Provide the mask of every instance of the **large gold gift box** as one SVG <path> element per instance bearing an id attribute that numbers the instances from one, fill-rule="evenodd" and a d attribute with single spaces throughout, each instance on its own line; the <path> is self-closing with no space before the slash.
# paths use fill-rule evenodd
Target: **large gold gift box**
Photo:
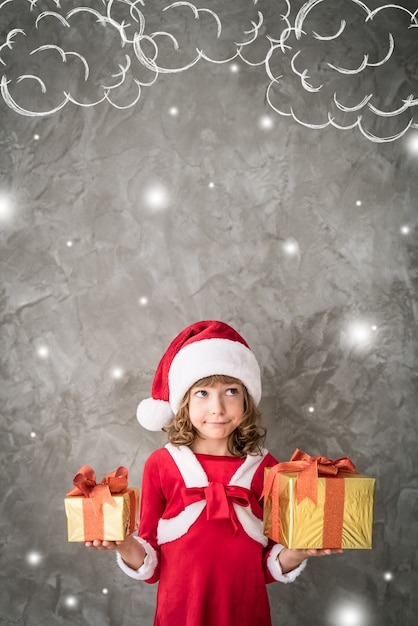
<path id="1" fill-rule="evenodd" d="M 264 534 L 287 547 L 295 549 L 372 549 L 372 534 L 375 479 L 360 474 L 339 472 L 333 476 L 317 476 L 316 481 L 316 502 L 309 497 L 298 498 L 297 490 L 298 472 L 282 472 L 275 476 L 276 486 L 264 499 Z M 266 468 L 265 472 L 266 480 L 271 468 Z"/>
<path id="2" fill-rule="evenodd" d="M 73 479 L 74 488 L 67 495 L 64 502 L 67 519 L 68 542 L 82 542 L 95 540 L 122 541 L 138 528 L 139 508 L 139 488 L 128 488 L 128 472 L 125 467 L 121 467 L 106 476 L 100 484 L 96 484 L 96 477 L 93 470 L 88 466 L 83 466 Z"/>

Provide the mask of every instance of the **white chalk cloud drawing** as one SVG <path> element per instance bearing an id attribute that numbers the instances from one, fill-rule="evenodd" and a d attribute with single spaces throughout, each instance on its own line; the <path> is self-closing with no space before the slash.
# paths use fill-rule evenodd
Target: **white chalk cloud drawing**
<path id="1" fill-rule="evenodd" d="M 257 38 L 262 22 L 262 15 L 251 0 L 234 3 L 223 10 L 222 19 L 234 28 L 228 28 L 228 37 L 223 36 L 224 29 L 220 17 L 222 0 L 211 0 L 209 8 L 183 1 L 178 2 L 134 0 L 85 0 L 83 6 L 71 0 L 0 0 L 0 24 L 7 24 L 4 41 L 0 45 L 1 94 L 6 104 L 19 114 L 30 116 L 46 116 L 57 112 L 69 103 L 91 107 L 105 101 L 119 108 L 129 108 L 137 103 L 144 89 L 154 84 L 160 75 L 184 72 L 194 66 L 202 59 L 214 63 L 225 63 L 238 57 Z M 250 10 L 241 11 L 246 4 Z"/>
<path id="2" fill-rule="evenodd" d="M 160 76 L 184 72 L 200 63 L 227 63 L 238 60 L 265 74 L 267 103 L 277 115 L 291 117 L 297 123 L 313 129 L 322 129 L 331 126 L 341 130 L 357 129 L 371 142 L 390 142 L 400 138 L 410 129 L 418 129 L 418 11 L 392 2 L 372 9 L 360 0 L 242 0 L 235 2 L 216 0 L 175 1 L 159 0 L 83 0 L 13 0 L 0 0 L 0 92 L 5 104 L 18 114 L 31 117 L 48 116 L 56 113 L 70 103 L 82 107 L 93 107 L 104 102 L 121 109 L 135 107 L 146 89 L 152 87 Z"/>
<path id="3" fill-rule="evenodd" d="M 310 128 L 321 129 L 330 126 L 343 130 L 359 129 L 366 138 L 375 142 L 393 141 L 400 138 L 410 129 L 418 129 L 418 8 L 413 11 L 397 4 L 387 4 L 371 10 L 361 0 L 310 0 L 301 7 L 292 21 L 286 16 L 287 25 L 278 38 L 272 40 L 265 67 L 270 80 L 267 90 L 267 98 L 271 107 L 279 114 L 290 116 L 297 122 Z"/>

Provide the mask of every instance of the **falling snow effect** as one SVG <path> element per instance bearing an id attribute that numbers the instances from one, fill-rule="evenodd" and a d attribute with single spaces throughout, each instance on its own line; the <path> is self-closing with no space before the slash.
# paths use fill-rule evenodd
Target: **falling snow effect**
<path id="1" fill-rule="evenodd" d="M 1 94 L 6 105 L 20 115 L 36 117 L 53 115 L 70 103 L 82 107 L 92 107 L 105 102 L 119 109 L 136 107 L 145 90 L 153 86 L 160 76 L 182 73 L 202 63 L 231 63 L 231 72 L 239 72 L 238 59 L 256 71 L 265 73 L 267 100 L 273 114 L 289 117 L 307 128 L 320 130 L 331 126 L 340 130 L 358 130 L 370 141 L 380 143 L 395 141 L 417 127 L 418 83 L 417 55 L 411 54 L 418 46 L 418 9 L 412 11 L 396 3 L 388 3 L 371 10 L 360 0 L 310 0 L 302 4 L 285 0 L 275 4 L 273 14 L 264 2 L 246 0 L 245 9 L 252 8 L 252 18 L 243 19 L 237 7 L 226 7 L 217 0 L 208 4 L 184 2 L 163 3 L 146 0 L 88 0 L 84 3 L 29 0 L 3 0 L 0 5 L 0 18 L 7 27 L 0 46 Z M 108 58 L 107 74 L 96 70 L 88 49 L 92 45 Z M 233 46 L 222 38 L 226 22 L 235 26 Z M 400 78 L 395 88 L 385 77 L 398 69 Z M 267 129 L 273 125 L 272 117 L 266 116 L 260 120 L 261 127 Z M 330 9 L 327 21 L 322 18 L 328 4 Z M 169 113 L 174 116 L 179 112 L 174 106 Z M 53 41 L 47 36 L 53 26 Z M 47 60 L 48 73 L 42 72 Z"/>
<path id="2" fill-rule="evenodd" d="M 220 316 L 242 328 L 263 365 L 263 407 L 270 450 L 285 460 L 296 446 L 333 457 L 346 454 L 378 481 L 373 549 L 369 555 L 349 554 L 310 563 L 300 587 L 271 588 L 274 626 L 395 626 L 415 626 L 418 607 L 416 416 L 417 165 L 418 155 L 416 1 L 378 4 L 378 0 L 354 1 L 206 0 L 196 3 L 83 0 L 0 0 L 1 176 L 0 200 L 2 421 L 2 579 L 0 583 L 1 626 L 112 626 L 151 626 L 154 609 L 153 588 L 128 583 L 115 567 L 113 555 L 94 555 L 67 543 L 62 499 L 69 479 L 83 462 L 93 462 L 105 472 L 119 464 L 129 465 L 138 485 L 145 456 L 166 439 L 149 439 L 138 429 L 133 407 L 148 390 L 164 343 L 189 320 Z"/>

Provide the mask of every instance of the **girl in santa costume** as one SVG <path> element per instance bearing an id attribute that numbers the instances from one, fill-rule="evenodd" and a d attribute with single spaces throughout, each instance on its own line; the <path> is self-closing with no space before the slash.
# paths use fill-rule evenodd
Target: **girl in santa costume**
<path id="1" fill-rule="evenodd" d="M 276 581 L 293 582 L 305 567 L 307 558 L 342 550 L 292 550 L 269 541 L 263 532 L 261 493 L 263 488 L 264 468 L 273 466 L 278 462 L 263 446 L 265 433 L 257 407 L 261 397 L 260 369 L 253 353 L 246 342 L 233 328 L 222 322 L 210 320 L 198 322 L 184 329 L 172 342 L 158 365 L 152 388 L 152 397 L 144 400 L 138 406 L 137 417 L 141 425 L 150 430 L 165 429 L 169 442 L 164 448 L 153 452 L 145 463 L 142 487 L 139 531 L 122 542 L 95 541 L 85 543 L 88 547 L 100 550 L 117 550 L 117 564 L 132 578 L 149 583 L 159 582 L 154 626 L 271 626 L 271 619 L 266 584 Z"/>

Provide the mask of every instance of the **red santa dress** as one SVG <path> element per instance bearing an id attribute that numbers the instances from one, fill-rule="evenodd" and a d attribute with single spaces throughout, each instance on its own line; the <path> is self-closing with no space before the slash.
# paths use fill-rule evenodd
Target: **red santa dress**
<path id="1" fill-rule="evenodd" d="M 159 582 L 154 626 L 271 626 L 271 619 L 266 584 L 277 580 L 285 583 L 293 581 L 305 567 L 306 561 L 290 573 L 282 574 L 277 557 L 283 546 L 271 542 L 264 536 L 260 498 L 263 486 L 264 468 L 275 465 L 277 461 L 266 450 L 260 455 L 242 458 L 194 454 L 188 447 L 169 445 L 152 453 L 145 464 L 142 484 L 140 526 L 137 539 L 148 552 L 143 566 L 136 571 L 129 568 L 117 553 L 118 564 L 129 576 L 150 583 Z"/>

